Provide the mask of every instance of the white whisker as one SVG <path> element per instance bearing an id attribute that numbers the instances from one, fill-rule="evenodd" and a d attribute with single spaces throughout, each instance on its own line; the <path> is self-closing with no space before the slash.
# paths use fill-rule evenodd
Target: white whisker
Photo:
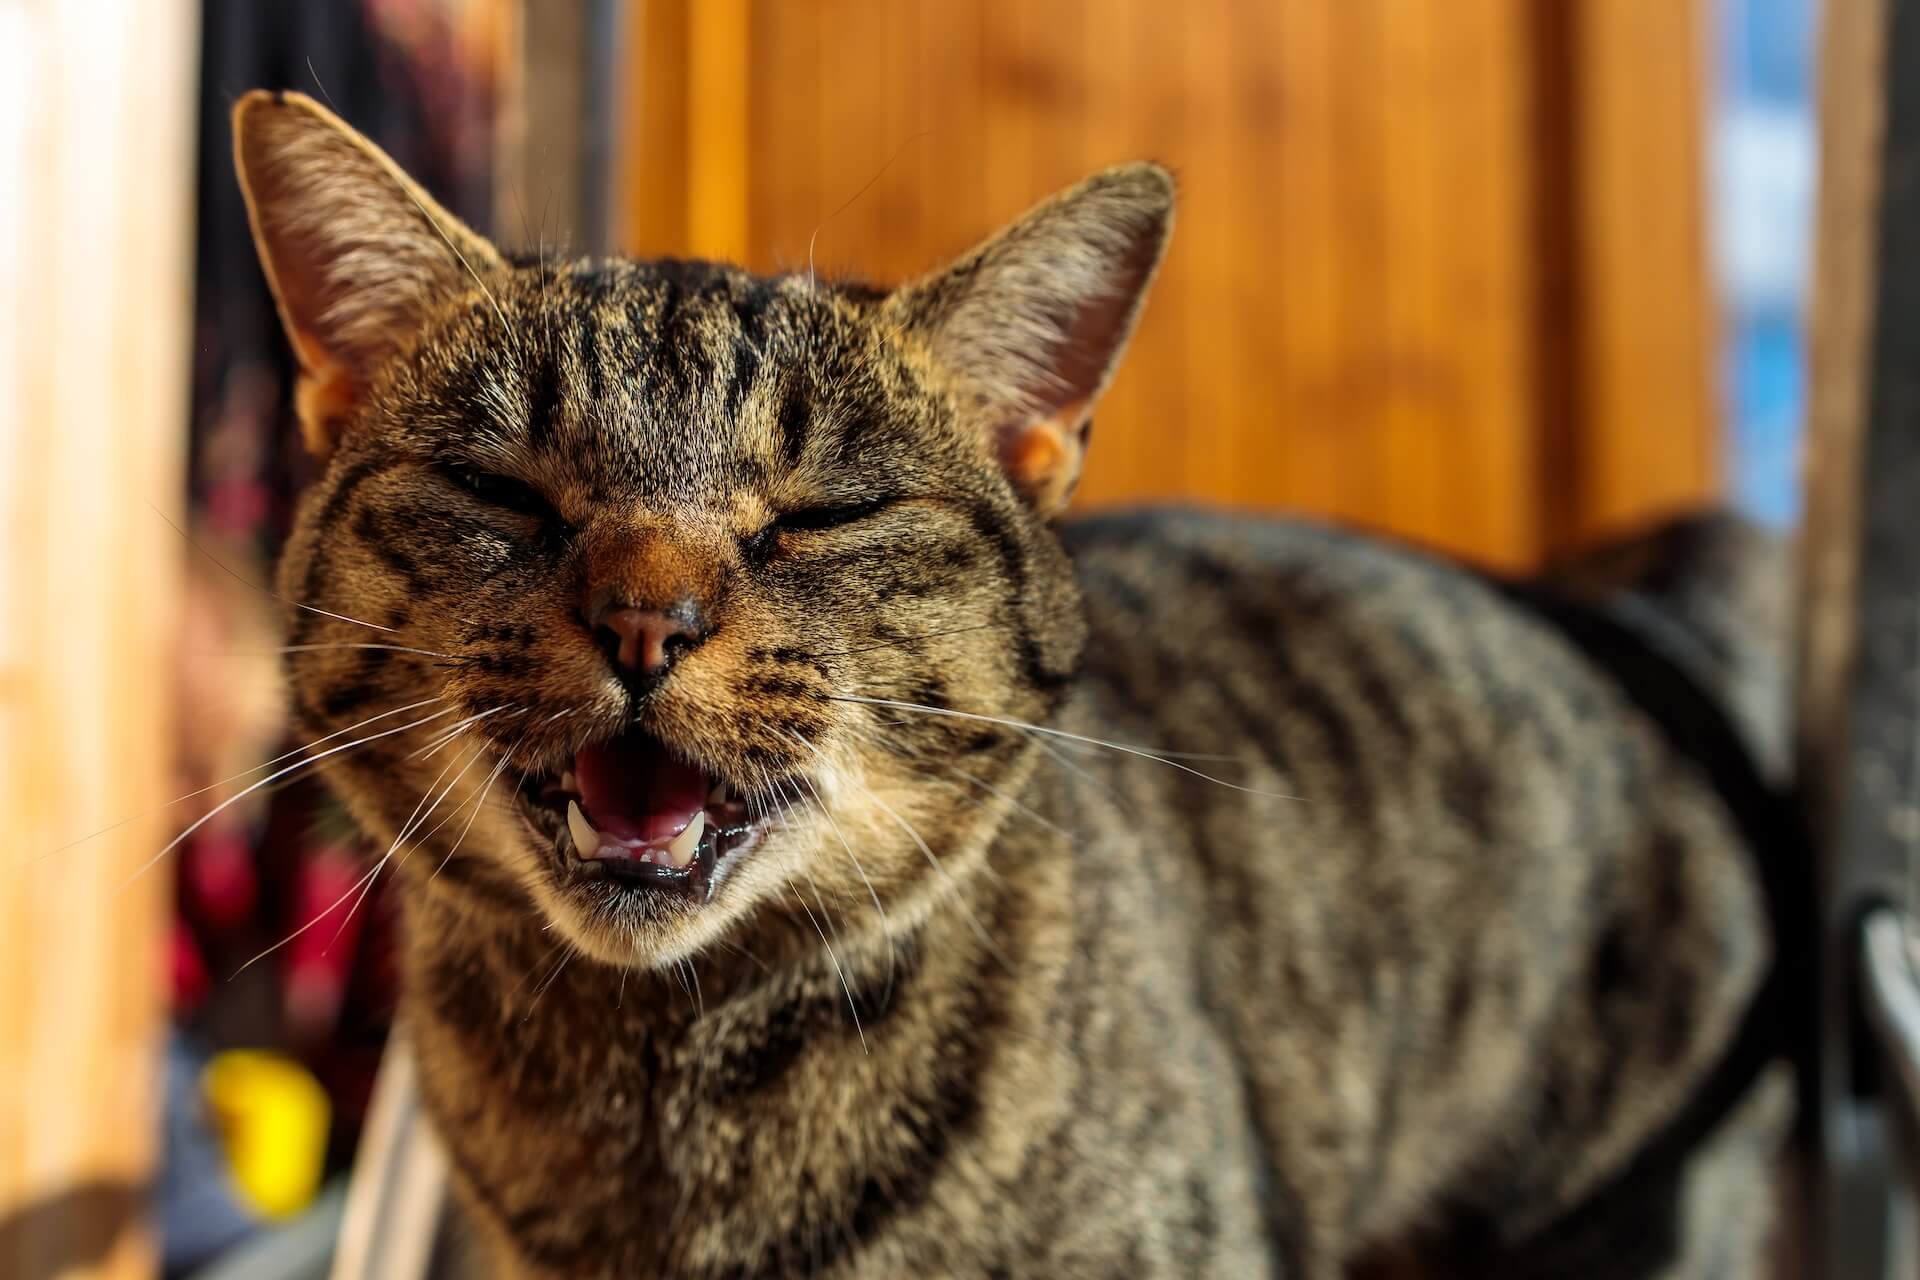
<path id="1" fill-rule="evenodd" d="M 889 707 L 931 715 L 992 724 L 1116 751 L 1163 764 L 1215 784 L 1245 793 L 1292 801 L 1302 801 L 1302 797 L 1248 787 L 1215 777 L 1184 764 L 1170 755 L 1138 747 L 1002 717 L 935 707 L 892 699 L 874 698 L 857 695 L 825 695 L 831 700 Z"/>
<path id="2" fill-rule="evenodd" d="M 305 923 L 275 943 L 252 956 L 235 970 L 234 977 L 260 960 L 284 947 L 316 926 L 357 891 L 358 896 L 327 945 L 329 949 L 336 942 L 380 871 L 392 856 L 394 851 L 409 833 L 409 827 L 446 771 L 431 784 L 388 851 L 327 907 L 317 912 Z"/>
<path id="3" fill-rule="evenodd" d="M 704 996 L 698 976 L 697 967 L 693 957 L 689 956 L 683 962 L 691 980 L 696 1008 L 696 1016 L 703 1019 L 706 1015 Z"/>
<path id="4" fill-rule="evenodd" d="M 891 991 L 894 979 L 895 962 L 890 921 L 873 884 L 853 850 L 850 842 L 811 778 L 801 775 L 797 781 L 804 784 L 813 797 L 817 808 L 832 829 L 866 888 L 879 919 L 883 938 L 887 944 L 889 969 L 887 990 Z M 822 759 L 822 752 L 796 730 L 789 731 L 792 737 L 813 754 L 816 761 Z M 797 785 L 792 790 L 796 801 L 802 800 Z"/>
<path id="5" fill-rule="evenodd" d="M 912 824 L 885 802 L 870 787 L 862 787 L 869 799 L 906 832 L 919 848 L 937 874 L 954 890 L 955 900 L 977 935 L 992 954 L 1010 974 L 1016 971 L 966 902 L 957 883 Z"/>
<path id="6" fill-rule="evenodd" d="M 291 600 L 260 584 L 253 582 L 227 565 L 201 546 L 183 529 L 150 501 L 148 506 L 196 551 L 233 579 L 269 598 L 313 614 L 391 634 L 398 634 L 394 628 L 368 622 L 311 605 Z"/>
<path id="7" fill-rule="evenodd" d="M 466 823 L 446 854 L 428 879 L 433 880 L 454 857 L 484 807 L 492 788 L 509 764 L 513 754 L 525 740 L 525 734 L 512 747 L 501 755 L 480 792 Z"/>
<path id="8" fill-rule="evenodd" d="M 337 907 L 364 884 L 368 884 L 378 872 L 382 864 L 377 863 L 338 896 L 335 901 L 285 937 L 251 957 L 239 966 L 229 978 L 237 977 L 255 963 L 289 944 L 318 925 Z"/>
<path id="9" fill-rule="evenodd" d="M 567 965 L 579 953 L 571 942 L 563 940 L 561 945 L 565 947 L 565 953 L 550 974 L 536 991 L 523 1018 L 523 1023 L 530 1019 L 537 1005 L 547 992 L 556 982 Z"/>
<path id="10" fill-rule="evenodd" d="M 402 191 L 445 243 L 486 298 L 514 344 L 517 351 L 524 354 L 524 349 L 517 331 L 508 318 L 497 297 L 464 255 L 449 234 L 423 203 L 403 184 Z"/>
<path id="11" fill-rule="evenodd" d="M 812 911 L 788 878 L 786 882 L 790 891 L 816 929 L 817 933 L 842 984 L 860 1043 L 864 1054 L 870 1053 L 859 1018 L 857 1003 L 854 998 L 844 970 L 841 966 L 833 947 Z"/>
<path id="12" fill-rule="evenodd" d="M 378 650 L 418 655 L 460 662 L 472 662 L 471 655 L 457 655 L 402 645 L 367 642 L 332 642 L 288 645 L 263 652 L 269 654 L 284 654 L 338 650 Z M 260 655 L 240 654 L 234 656 L 264 656 Z"/>
<path id="13" fill-rule="evenodd" d="M 1070 775 L 1102 792 L 1120 811 L 1129 815 L 1137 816 L 1133 807 L 1112 784 L 1096 776 L 1068 757 L 1046 740 L 1023 728 L 1021 733 L 1035 744 L 1045 755 Z"/>
<path id="14" fill-rule="evenodd" d="M 212 809 L 177 835 L 133 873 L 115 892 L 122 891 L 219 813 L 253 792 L 287 774 L 316 764 L 323 759 L 363 746 L 380 739 L 417 728 L 451 713 L 451 709 L 444 709 L 427 717 L 338 746 L 287 766 L 252 784 Z"/>
<path id="15" fill-rule="evenodd" d="M 485 754 L 485 743 L 478 743 L 468 755 L 448 764 L 430 787 L 430 791 L 455 763 L 461 763 L 460 770 L 434 800 L 432 804 L 413 826 L 412 830 L 417 831 L 457 786 L 461 780 Z M 423 835 L 414 838 L 409 831 L 404 831 L 396 839 L 394 849 L 389 850 L 390 857 L 402 840 L 412 839 L 412 844 L 401 857 L 402 862 L 460 813 L 457 804 L 454 809 Z"/>
<path id="16" fill-rule="evenodd" d="M 556 942 L 532 964 L 509 994 L 515 996 L 530 989 L 533 985 L 536 971 L 554 957 L 568 942 L 563 938 Z M 552 926 L 550 921 L 547 930 Z"/>
<path id="17" fill-rule="evenodd" d="M 402 829 L 386 853 L 376 862 L 373 870 L 375 874 L 366 878 L 362 889 L 348 909 L 335 933 L 322 950 L 323 955 L 336 943 L 371 890 L 376 879 L 378 871 L 394 858 L 394 854 L 416 829 L 426 821 L 452 791 L 471 766 L 483 753 L 481 749 L 477 747 L 466 759 L 466 763 L 461 769 L 433 801 L 432 805 L 422 815 L 417 805 L 415 812 L 418 816 L 417 822 L 410 818 L 410 826 Z M 432 793 L 454 762 L 450 761 L 448 765 L 428 788 L 428 795 Z M 424 840 L 429 838 L 443 826 L 448 819 L 444 820 L 413 845 L 416 849 Z M 412 847 L 406 852 L 411 855 Z M 426 801 L 423 795 L 422 805 Z"/>
<path id="18" fill-rule="evenodd" d="M 1074 833 L 1059 825 L 1038 812 L 1013 795 L 963 770 L 948 766 L 948 770 L 970 783 L 1002 799 L 1014 810 L 1038 824 L 1058 834 L 1071 839 L 1077 838 Z"/>
<path id="19" fill-rule="evenodd" d="M 206 793 L 291 758 L 322 744 L 380 720 L 441 701 L 438 697 L 424 699 L 374 715 L 282 753 L 268 760 L 174 798 L 162 804 L 125 818 L 35 856 L 37 862 L 135 822 L 162 812 L 178 804 Z"/>
<path id="20" fill-rule="evenodd" d="M 450 727 L 441 737 L 410 754 L 408 759 L 419 758 L 430 758 L 474 724 L 505 711 L 517 710 L 517 704 L 505 704 L 468 717 Z"/>

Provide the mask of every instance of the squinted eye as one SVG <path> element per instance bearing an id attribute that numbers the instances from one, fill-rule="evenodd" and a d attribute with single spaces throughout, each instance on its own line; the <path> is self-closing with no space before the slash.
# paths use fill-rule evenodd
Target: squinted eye
<path id="1" fill-rule="evenodd" d="M 765 555 L 771 551 L 775 539 L 780 533 L 821 531 L 847 526 L 872 516 L 893 505 L 897 499 L 890 497 L 881 497 L 854 503 L 823 505 L 792 510 L 780 514 L 745 541 L 750 554 Z"/>
<path id="2" fill-rule="evenodd" d="M 483 503 L 556 523 L 559 519 L 551 504 L 529 485 L 509 477 L 457 465 L 446 470 L 447 477 Z"/>
<path id="3" fill-rule="evenodd" d="M 823 530 L 847 525 L 869 517 L 893 504 L 893 498 L 877 498 L 861 502 L 841 505 L 825 505 L 786 512 L 777 516 L 768 527 L 772 532 Z"/>

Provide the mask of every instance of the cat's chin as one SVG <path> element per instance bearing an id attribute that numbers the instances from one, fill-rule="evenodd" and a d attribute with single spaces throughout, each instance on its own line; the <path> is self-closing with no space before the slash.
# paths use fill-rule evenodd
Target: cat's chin
<path id="1" fill-rule="evenodd" d="M 745 803 L 736 799 L 705 804 L 696 818 L 675 835 L 646 841 L 619 839 L 598 831 L 580 807 L 579 797 L 566 793 L 558 776 L 537 780 L 522 796 L 522 810 L 538 842 L 548 851 L 548 866 L 560 887 L 605 886 L 610 890 L 659 893 L 696 905 L 709 900 L 731 866 L 758 845 L 767 818 L 750 818 Z"/>
<path id="2" fill-rule="evenodd" d="M 542 865 L 534 901 L 553 927 L 587 955 L 616 967 L 654 968 L 697 951 L 727 931 L 728 912 L 715 899 L 763 841 L 765 827 L 758 822 L 716 830 L 711 822 L 694 855 L 683 868 L 628 857 L 582 858 L 565 823 L 549 806 L 522 800 L 522 815 Z"/>

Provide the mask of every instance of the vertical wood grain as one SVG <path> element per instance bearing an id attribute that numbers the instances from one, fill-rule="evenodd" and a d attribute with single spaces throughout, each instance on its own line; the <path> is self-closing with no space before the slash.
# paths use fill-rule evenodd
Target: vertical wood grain
<path id="1" fill-rule="evenodd" d="M 155 511 L 177 518 L 187 390 L 196 9 L 184 0 L 34 0 L 0 9 L 0 181 L 11 193 L 0 205 L 0 641 L 0 798 L 9 843 L 0 864 L 0 1174 L 0 1275 L 145 1276 L 154 1266 L 144 1215 L 158 1129 L 166 874 L 128 879 L 165 839 L 159 817 L 143 818 L 71 848 L 64 843 L 157 805 L 167 784 L 173 633 L 170 606 L 183 546 Z"/>
<path id="2" fill-rule="evenodd" d="M 687 28 L 689 0 L 649 0 L 632 15 L 626 28 L 631 44 L 624 57 L 628 68 L 621 103 L 620 149 L 615 158 L 617 205 L 613 232 L 617 249 L 633 254 L 654 255 L 685 251 L 689 243 L 686 187 L 688 175 L 688 89 Z"/>
<path id="3" fill-rule="evenodd" d="M 1392 99 L 1375 94 L 1374 126 L 1383 134 L 1378 153 L 1384 215 L 1381 239 L 1388 277 L 1372 322 L 1387 354 L 1379 424 L 1378 474 L 1371 498 L 1401 528 L 1435 528 L 1446 509 L 1448 496 L 1439 486 L 1446 441 L 1460 430 L 1449 411 L 1457 398 L 1457 380 L 1447 385 L 1436 378 L 1434 355 L 1447 341 L 1434 322 L 1438 275 L 1446 253 L 1436 238 L 1441 193 L 1436 176 L 1441 135 L 1449 118 L 1431 104 L 1456 100 L 1466 86 L 1446 83 L 1440 15 L 1420 0 L 1398 0 L 1377 6 L 1371 30 L 1373 82 L 1397 87 Z"/>
<path id="4" fill-rule="evenodd" d="M 744 256 L 748 245 L 749 137 L 749 102 L 750 0 L 701 0 L 687 9 L 687 221 L 687 248 L 693 256 L 734 261 Z"/>
<path id="5" fill-rule="evenodd" d="M 1182 186 L 1175 240 L 1130 355 L 1099 413 L 1080 505 L 1192 498 L 1240 506 L 1289 508 L 1388 530 L 1502 567 L 1527 567 L 1565 541 L 1709 495 L 1713 479 L 1710 321 L 1700 223 L 1703 0 L 1570 0 L 1548 24 L 1533 0 L 1197 0 L 1183 7 L 1119 0 L 1034 5 L 1001 0 L 754 0 L 748 15 L 747 263 L 759 269 L 805 269 L 810 241 L 818 268 L 892 281 L 929 268 L 1046 195 L 1104 165 L 1145 156 L 1172 166 Z M 1543 65 L 1542 29 L 1564 31 L 1581 74 L 1562 84 Z M 1556 329 L 1538 305 L 1564 280 L 1569 324 Z M 1564 139 L 1547 125 L 1561 109 L 1578 129 Z M 650 70 L 672 49 L 636 52 Z"/>
<path id="6" fill-rule="evenodd" d="M 1174 238 L 1155 285 L 1154 299 L 1141 318 L 1130 353 L 1097 413 L 1090 452 L 1078 498 L 1084 505 L 1166 497 L 1182 489 L 1190 434 L 1175 426 L 1188 418 L 1183 263 L 1188 255 L 1186 225 L 1177 214 Z M 1144 157 L 1171 163 L 1185 128 L 1186 100 L 1177 80 L 1162 73 L 1170 49 L 1178 48 L 1179 17 L 1173 9 L 1124 3 L 1098 7 L 1082 48 L 1092 94 L 1080 134 L 1087 169 Z M 1005 216 L 1003 210 L 980 208 L 976 214 L 983 226 Z M 1184 167 L 1175 175 L 1184 185 L 1192 181 Z"/>
<path id="7" fill-rule="evenodd" d="M 1305 159 L 1309 144 L 1296 136 L 1295 126 L 1306 121 L 1297 106 L 1320 80 L 1295 61 L 1282 74 L 1275 59 L 1311 50 L 1317 68 L 1325 50 L 1312 49 L 1310 38 L 1290 25 L 1295 17 L 1278 6 L 1247 6 L 1231 31 L 1221 32 L 1227 93 L 1220 136 L 1225 149 L 1217 163 L 1232 176 L 1234 194 L 1219 232 L 1227 268 L 1201 289 L 1218 288 L 1219 314 L 1196 335 L 1203 341 L 1225 330 L 1234 336 L 1220 375 L 1232 388 L 1231 421 L 1248 425 L 1222 434 L 1208 445 L 1225 465 L 1218 475 L 1231 486 L 1226 499 L 1238 505 L 1265 506 L 1279 483 L 1303 493 L 1316 487 L 1314 466 L 1332 462 L 1324 434 L 1309 443 L 1271 388 L 1286 385 L 1297 367 L 1290 338 L 1292 317 L 1324 283 L 1309 280 L 1299 251 L 1300 229 L 1288 225 L 1285 212 L 1298 179 L 1273 163 L 1248 163 L 1245 158 L 1286 154 Z M 1271 264 L 1262 271 L 1232 270 L 1231 265 L 1265 259 Z M 1203 309 L 1209 304 L 1203 293 L 1193 304 Z M 1275 306 L 1280 295 L 1288 298 L 1285 308 Z"/>
<path id="8" fill-rule="evenodd" d="M 1251 387 L 1240 357 L 1252 335 L 1220 321 L 1236 312 L 1241 288 L 1259 283 L 1260 273 L 1248 273 L 1237 241 L 1235 211 L 1242 206 L 1236 162 L 1244 158 L 1231 127 L 1234 112 L 1233 47 L 1245 34 L 1221 0 L 1212 0 L 1199 12 L 1169 8 L 1153 19 L 1151 42 L 1135 50 L 1142 75 L 1157 61 L 1160 75 L 1181 86 L 1178 140 L 1169 138 L 1183 182 L 1173 252 L 1150 305 L 1165 309 L 1175 324 L 1168 360 L 1177 362 L 1177 379 L 1163 394 L 1179 393 L 1180 401 L 1167 409 L 1187 430 L 1163 430 L 1145 438 L 1110 434 L 1098 447 L 1114 453 L 1134 452 L 1136 471 L 1164 477 L 1159 483 L 1174 492 L 1211 493 L 1228 500 L 1239 498 L 1244 432 L 1227 425 L 1245 421 L 1243 403 Z M 1088 502 L 1103 498 L 1097 475 L 1084 496 Z"/>
<path id="9" fill-rule="evenodd" d="M 1702 5 L 1671 0 L 1587 0 L 1571 9 L 1573 121 L 1576 321 L 1574 371 L 1580 425 L 1571 466 L 1575 495 L 1555 538 L 1572 544 L 1699 501 L 1713 491 L 1717 459 L 1714 322 L 1706 248 L 1704 138 L 1707 74 L 1707 13 Z"/>
<path id="10" fill-rule="evenodd" d="M 1280 5 L 1273 47 L 1260 53 L 1277 59 L 1270 74 L 1280 95 L 1278 130 L 1269 147 L 1256 150 L 1257 164 L 1270 172 L 1274 203 L 1256 252 L 1271 252 L 1270 267 L 1251 273 L 1257 289 L 1272 300 L 1263 312 L 1255 297 L 1234 319 L 1242 334 L 1270 325 L 1278 338 L 1272 382 L 1253 386 L 1271 395 L 1269 429 L 1281 434 L 1284 468 L 1276 477 L 1258 479 L 1272 486 L 1270 502 L 1296 500 L 1293 495 L 1312 495 L 1301 505 L 1327 512 L 1338 502 L 1344 470 L 1353 463 L 1352 431 L 1328 396 L 1338 368 L 1338 300 L 1344 286 L 1336 250 L 1339 167 L 1337 160 L 1333 108 L 1337 6 Z"/>
<path id="11" fill-rule="evenodd" d="M 1535 305 L 1545 264 L 1535 233 L 1542 214 L 1536 180 L 1542 142 L 1536 121 L 1542 90 L 1523 8 L 1508 0 L 1469 0 L 1446 15 L 1453 38 L 1438 93 L 1462 93 L 1465 112 L 1439 138 L 1436 171 L 1445 188 L 1436 196 L 1437 244 L 1442 249 L 1442 290 L 1436 339 L 1457 347 L 1463 390 L 1451 406 L 1441 445 L 1449 458 L 1447 519 L 1470 531 L 1457 545 L 1484 548 L 1490 560 L 1509 566 L 1527 564 L 1547 549 L 1541 536 L 1542 497 L 1536 479 L 1545 446 L 1538 417 L 1541 334 Z M 1450 247 L 1464 242 L 1481 246 L 1475 255 L 1455 255 Z M 1498 325 L 1482 322 L 1493 314 L 1504 318 Z"/>
<path id="12" fill-rule="evenodd" d="M 1799 768 L 1815 819 L 1824 831 L 1837 820 L 1847 728 L 1847 701 L 1855 671 L 1855 606 L 1859 590 L 1861 506 L 1876 300 L 1882 141 L 1886 121 L 1888 0 L 1860 0 L 1828 10 L 1823 29 L 1820 118 L 1821 172 L 1810 331 L 1804 534 L 1801 543 L 1799 669 L 1795 718 L 1799 736 Z"/>
<path id="13" fill-rule="evenodd" d="M 766 270 L 808 270 L 810 235 L 828 212 L 823 191 L 824 94 L 821 83 L 821 16 L 816 5 L 757 0 L 753 18 L 752 76 L 755 89 L 750 106 L 751 241 L 744 259 L 749 265 Z"/>

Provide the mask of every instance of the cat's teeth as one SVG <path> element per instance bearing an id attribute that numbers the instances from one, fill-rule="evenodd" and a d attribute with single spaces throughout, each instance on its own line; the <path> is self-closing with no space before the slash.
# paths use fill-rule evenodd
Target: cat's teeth
<path id="1" fill-rule="evenodd" d="M 692 821 L 679 835 L 674 838 L 663 852 L 661 860 L 675 867 L 684 867 L 692 861 L 706 824 L 706 816 L 704 810 L 696 813 Z"/>
<path id="2" fill-rule="evenodd" d="M 562 773 L 559 779 L 559 786 L 562 791 L 578 794 L 579 788 L 576 775 L 571 769 Z"/>
<path id="3" fill-rule="evenodd" d="M 708 804 L 725 804 L 729 798 L 727 783 L 723 780 L 716 783 L 709 793 Z"/>
<path id="4" fill-rule="evenodd" d="M 592 858 L 597 852 L 602 842 L 599 834 L 586 818 L 576 801 L 569 799 L 567 809 L 567 822 L 578 856 L 582 858 Z"/>

